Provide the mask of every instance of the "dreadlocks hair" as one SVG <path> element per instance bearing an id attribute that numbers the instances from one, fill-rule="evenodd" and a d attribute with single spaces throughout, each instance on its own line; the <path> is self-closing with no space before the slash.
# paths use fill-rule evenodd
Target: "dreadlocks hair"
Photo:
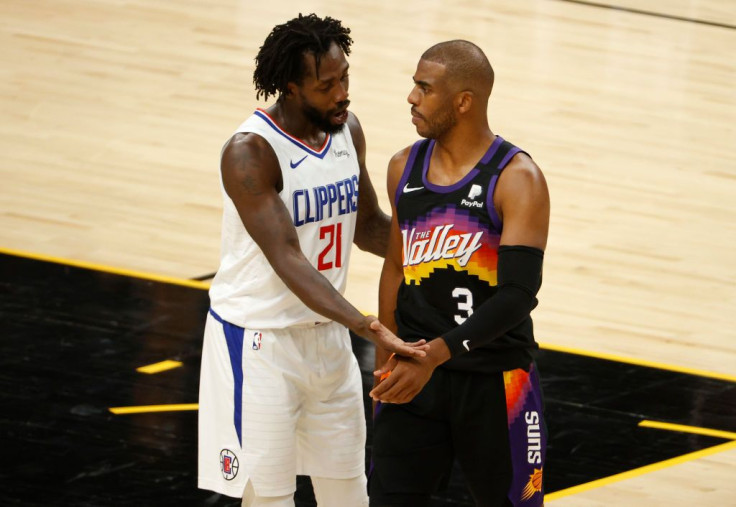
<path id="1" fill-rule="evenodd" d="M 303 56 L 305 52 L 310 52 L 314 55 L 318 72 L 321 56 L 327 52 L 334 41 L 346 55 L 350 55 L 350 47 L 353 41 L 350 35 L 350 29 L 342 26 L 341 21 L 329 17 L 321 18 L 314 14 L 300 15 L 284 24 L 275 26 L 264 42 L 255 58 L 256 66 L 253 77 L 256 90 L 256 100 L 262 95 L 266 101 L 270 95 L 280 96 L 288 93 L 287 84 L 291 82 L 301 83 L 306 70 Z"/>

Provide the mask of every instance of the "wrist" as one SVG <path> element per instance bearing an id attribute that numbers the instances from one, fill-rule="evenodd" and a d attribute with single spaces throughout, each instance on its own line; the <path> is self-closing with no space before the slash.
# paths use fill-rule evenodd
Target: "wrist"
<path id="1" fill-rule="evenodd" d="M 349 325 L 347 327 L 354 333 L 362 338 L 371 340 L 371 333 L 370 324 L 375 318 L 371 318 L 362 314 Z"/>
<path id="2" fill-rule="evenodd" d="M 451 353 L 444 339 L 439 337 L 429 342 L 429 349 L 427 352 L 427 356 L 429 360 L 435 368 L 447 361 L 451 358 Z"/>

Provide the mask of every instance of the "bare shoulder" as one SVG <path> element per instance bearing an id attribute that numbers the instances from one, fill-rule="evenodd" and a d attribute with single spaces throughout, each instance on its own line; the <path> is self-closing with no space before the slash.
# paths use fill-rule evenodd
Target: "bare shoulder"
<path id="1" fill-rule="evenodd" d="M 362 135 L 363 135 L 362 126 L 358 118 L 352 111 L 348 111 L 348 115 L 347 124 L 351 131 L 351 134 L 355 135 L 356 133 Z"/>
<path id="2" fill-rule="evenodd" d="M 403 170 L 407 162 L 411 152 L 412 144 L 395 153 L 392 157 L 389 162 L 389 172 L 397 171 L 399 174 L 403 173 Z"/>
<path id="3" fill-rule="evenodd" d="M 511 160 L 503 171 L 499 179 L 498 188 L 501 194 L 505 193 L 504 190 L 508 190 L 517 196 L 526 194 L 547 195 L 548 191 L 545 178 L 541 169 L 534 161 L 531 157 L 524 153 L 517 153 Z"/>
<path id="4" fill-rule="evenodd" d="M 402 176 L 411 151 L 412 146 L 407 146 L 392 156 L 388 164 L 387 179 L 387 187 L 389 195 L 393 196 L 395 193 Z"/>
<path id="5" fill-rule="evenodd" d="M 538 247 L 544 249 L 546 241 L 550 210 L 550 201 L 548 187 L 544 176 L 539 166 L 527 155 L 523 153 L 518 153 L 512 159 L 499 177 L 498 184 L 494 193 L 494 206 L 504 224 L 505 244 L 521 244 Z"/>
<path id="6" fill-rule="evenodd" d="M 347 124 L 354 144 L 359 153 L 365 149 L 365 137 L 362 126 L 359 121 L 356 115 L 352 111 L 348 111 L 348 117 Z"/>
<path id="7" fill-rule="evenodd" d="M 264 188 L 280 185 L 280 172 L 278 158 L 269 143 L 262 137 L 254 133 L 235 133 L 223 148 L 221 158 L 221 170 L 226 190 L 230 193 L 235 183 L 239 183 L 239 187 L 249 193 L 257 193 Z"/>
<path id="8" fill-rule="evenodd" d="M 247 132 L 240 132 L 235 134 L 227 141 L 222 150 L 221 160 L 223 168 L 226 166 L 236 168 L 248 165 L 247 162 L 261 159 L 279 164 L 275 154 L 272 148 L 266 140 L 258 134 Z"/>

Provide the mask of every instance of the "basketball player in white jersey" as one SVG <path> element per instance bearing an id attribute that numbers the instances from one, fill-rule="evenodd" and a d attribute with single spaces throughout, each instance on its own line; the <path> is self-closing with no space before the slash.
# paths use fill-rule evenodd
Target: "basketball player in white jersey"
<path id="1" fill-rule="evenodd" d="M 352 351 L 348 330 L 402 356 L 424 357 L 426 345 L 405 344 L 373 317 L 363 315 L 343 298 L 351 243 L 378 255 L 385 256 L 390 219 L 381 211 L 365 167 L 365 140 L 358 119 L 348 111 L 348 64 L 346 59 L 352 40 L 340 21 L 311 14 L 274 27 L 258 53 L 254 78 L 258 97 L 277 96 L 277 102 L 267 109 L 259 109 L 239 127 L 222 151 L 221 170 L 224 200 L 221 263 L 210 290 L 211 306 L 205 328 L 199 398 L 199 487 L 242 499 L 245 507 L 292 507 L 297 475 L 310 475 L 320 507 L 368 506 L 364 468 L 365 423 L 360 372 Z"/>

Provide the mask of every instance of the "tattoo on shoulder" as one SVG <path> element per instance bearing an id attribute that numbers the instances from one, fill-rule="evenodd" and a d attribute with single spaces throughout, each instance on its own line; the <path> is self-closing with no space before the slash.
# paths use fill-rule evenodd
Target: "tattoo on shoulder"
<path id="1" fill-rule="evenodd" d="M 252 175 L 245 171 L 240 179 L 241 184 L 243 188 L 247 193 L 254 194 L 260 194 L 262 191 L 261 186 L 257 180 Z"/>

